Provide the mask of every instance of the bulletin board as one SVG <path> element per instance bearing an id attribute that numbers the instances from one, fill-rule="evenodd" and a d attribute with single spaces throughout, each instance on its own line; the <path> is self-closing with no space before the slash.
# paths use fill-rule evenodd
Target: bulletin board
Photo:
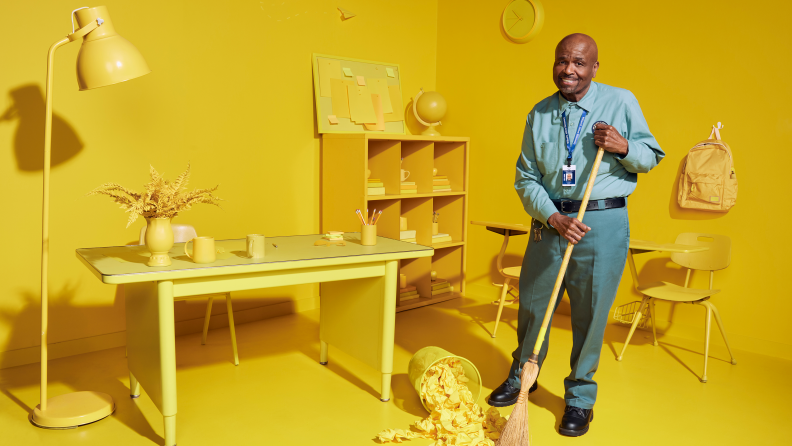
<path id="1" fill-rule="evenodd" d="M 368 133 L 405 134 L 404 107 L 401 85 L 401 73 L 399 65 L 318 54 L 313 54 L 313 73 L 317 119 L 319 133 Z"/>

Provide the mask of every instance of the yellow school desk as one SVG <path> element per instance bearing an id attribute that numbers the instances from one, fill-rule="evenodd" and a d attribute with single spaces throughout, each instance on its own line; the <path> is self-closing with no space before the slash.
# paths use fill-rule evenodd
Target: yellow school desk
<path id="1" fill-rule="evenodd" d="M 175 416 L 177 412 L 174 313 L 174 297 L 187 296 L 310 283 L 322 283 L 320 315 L 320 362 L 326 365 L 328 358 L 328 345 L 332 345 L 382 372 L 381 400 L 389 401 L 393 356 L 398 260 L 433 256 L 433 248 L 378 236 L 376 246 L 361 246 L 359 233 L 346 233 L 346 246 L 314 246 L 320 235 L 281 237 L 267 237 L 265 258 L 259 259 L 246 258 L 245 239 L 216 241 L 217 248 L 223 250 L 214 264 L 196 264 L 184 255 L 184 244 L 178 242 L 170 251 L 172 265 L 165 267 L 146 267 L 148 252 L 145 246 L 132 246 L 77 249 L 77 257 L 105 284 L 124 285 L 126 306 L 126 326 L 128 365 L 130 372 L 130 395 L 139 396 L 141 384 L 164 417 L 165 446 L 175 446 Z"/>
<path id="2" fill-rule="evenodd" d="M 651 252 L 688 253 L 701 252 L 710 249 L 705 246 L 690 245 L 671 243 L 664 244 L 646 240 L 630 239 L 629 248 L 628 263 L 635 287 L 637 290 L 639 285 L 638 276 L 633 257 L 636 254 Z"/>

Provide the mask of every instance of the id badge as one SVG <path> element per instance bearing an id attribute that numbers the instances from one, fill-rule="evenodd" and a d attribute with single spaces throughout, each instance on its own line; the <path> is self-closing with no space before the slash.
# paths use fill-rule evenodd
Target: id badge
<path id="1" fill-rule="evenodd" d="M 567 187 L 571 187 L 576 185 L 576 166 L 574 165 L 569 166 L 565 165 L 562 168 L 562 186 Z"/>

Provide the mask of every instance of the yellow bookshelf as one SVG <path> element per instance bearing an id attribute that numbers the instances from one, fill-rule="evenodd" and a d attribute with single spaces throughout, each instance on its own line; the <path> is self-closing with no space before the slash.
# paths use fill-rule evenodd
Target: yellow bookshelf
<path id="1" fill-rule="evenodd" d="M 467 233 L 469 138 L 463 137 L 375 134 L 322 134 L 321 183 L 321 231 L 359 232 L 360 223 L 355 214 L 355 209 L 384 210 L 377 227 L 378 235 L 399 240 L 400 231 L 400 217 L 407 217 L 409 230 L 416 230 L 417 244 L 435 247 L 434 257 L 403 260 L 400 264 L 400 273 L 407 276 L 409 285 L 415 285 L 421 297 L 397 303 L 398 312 L 456 298 L 465 293 L 465 260 Z M 431 270 L 436 271 L 438 277 L 448 280 L 454 288 L 454 292 L 431 296 Z M 439 232 L 451 235 L 452 241 L 432 245 L 432 214 L 436 211 L 440 213 Z M 386 195 L 368 196 L 366 170 L 371 170 L 370 178 L 383 180 Z M 411 172 L 407 181 L 416 182 L 417 194 L 400 194 L 400 172 L 402 168 Z M 433 192 L 433 167 L 438 169 L 437 175 L 446 175 L 451 183 L 451 191 Z"/>

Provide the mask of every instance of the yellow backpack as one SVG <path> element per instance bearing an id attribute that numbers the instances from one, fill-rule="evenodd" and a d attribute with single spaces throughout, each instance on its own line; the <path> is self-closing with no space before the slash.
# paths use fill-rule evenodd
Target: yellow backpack
<path id="1" fill-rule="evenodd" d="M 728 145 L 722 141 L 719 131 L 720 122 L 717 127 L 714 126 L 709 138 L 696 144 L 689 152 L 679 180 L 678 202 L 681 207 L 705 211 L 725 212 L 735 205 L 738 187 L 734 166 L 732 153 Z"/>

